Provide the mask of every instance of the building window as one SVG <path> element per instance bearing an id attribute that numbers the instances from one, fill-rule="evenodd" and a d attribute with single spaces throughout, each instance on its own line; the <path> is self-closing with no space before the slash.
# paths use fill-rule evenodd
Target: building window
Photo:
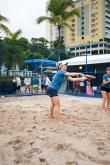
<path id="1" fill-rule="evenodd" d="M 81 46 L 80 49 L 85 49 L 85 46 Z"/>
<path id="2" fill-rule="evenodd" d="M 76 50 L 79 50 L 79 47 L 76 47 Z"/>
<path id="3" fill-rule="evenodd" d="M 79 56 L 79 53 L 76 53 L 76 56 Z"/>
<path id="4" fill-rule="evenodd" d="M 91 24 L 92 29 L 93 28 L 96 28 L 96 24 Z"/>
<path id="5" fill-rule="evenodd" d="M 74 51 L 76 49 L 74 48 L 70 48 L 70 51 Z"/>
<path id="6" fill-rule="evenodd" d="M 75 24 L 71 24 L 72 28 L 75 27 Z"/>
<path id="7" fill-rule="evenodd" d="M 96 20 L 94 17 L 92 20 L 91 18 L 91 22 L 95 22 Z"/>
<path id="8" fill-rule="evenodd" d="M 94 12 L 92 15 L 91 13 L 91 17 L 95 17 L 96 15 Z"/>
<path id="9" fill-rule="evenodd" d="M 90 48 L 90 45 L 87 45 L 87 48 Z"/>
<path id="10" fill-rule="evenodd" d="M 103 54 L 103 50 L 100 50 L 99 53 L 102 54 Z"/>
<path id="11" fill-rule="evenodd" d="M 72 37 L 75 37 L 75 33 L 72 33 Z"/>
<path id="12" fill-rule="evenodd" d="M 104 47 L 107 47 L 107 44 L 105 42 Z"/>
<path id="13" fill-rule="evenodd" d="M 94 44 L 93 46 L 92 44 L 92 48 L 97 48 L 98 46 L 98 44 Z"/>
<path id="14" fill-rule="evenodd" d="M 75 22 L 75 19 L 74 18 L 70 21 Z"/>
<path id="15" fill-rule="evenodd" d="M 98 50 L 94 50 L 96 51 L 92 51 L 92 55 L 98 55 Z"/>
<path id="16" fill-rule="evenodd" d="M 83 35 L 82 40 L 84 40 L 84 36 Z"/>
<path id="17" fill-rule="evenodd" d="M 96 29 L 92 29 L 91 32 L 91 33 L 95 33 L 96 31 Z"/>

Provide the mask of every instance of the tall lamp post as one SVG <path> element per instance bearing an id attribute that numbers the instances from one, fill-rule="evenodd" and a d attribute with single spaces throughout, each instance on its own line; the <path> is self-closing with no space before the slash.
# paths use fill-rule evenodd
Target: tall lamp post
<path id="1" fill-rule="evenodd" d="M 1 76 L 1 72 L 2 60 L 2 41 L 0 39 L 0 74 Z"/>
<path id="2" fill-rule="evenodd" d="M 88 70 L 88 59 L 87 48 L 87 44 L 86 47 L 86 61 L 85 72 L 87 76 Z M 87 94 L 87 80 L 86 82 L 86 96 Z"/>
<path id="3" fill-rule="evenodd" d="M 86 65 L 85 69 L 86 67 L 85 71 L 86 75 L 88 72 L 88 62 L 87 49 L 87 44 L 86 46 Z"/>

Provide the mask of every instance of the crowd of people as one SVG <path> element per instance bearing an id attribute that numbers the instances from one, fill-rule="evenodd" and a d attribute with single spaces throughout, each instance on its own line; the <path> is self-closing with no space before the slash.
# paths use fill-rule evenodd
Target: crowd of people
<path id="1" fill-rule="evenodd" d="M 14 94 L 18 94 L 23 92 L 27 93 L 27 92 L 29 93 L 36 94 L 40 91 L 38 90 L 41 89 L 42 93 L 46 93 L 48 86 L 51 82 L 47 74 L 43 74 L 42 76 L 34 73 L 32 76 L 28 76 L 28 74 L 22 81 L 19 75 L 13 77 L 12 84 L 12 93 Z M 24 92 L 21 87 L 24 86 Z"/>
<path id="2" fill-rule="evenodd" d="M 81 81 L 73 82 L 73 93 L 76 94 L 81 94 L 85 93 L 89 96 L 91 96 L 95 94 L 96 93 L 98 93 L 97 88 L 94 86 L 92 86 L 91 81 L 91 79 L 87 79 L 87 81 Z"/>

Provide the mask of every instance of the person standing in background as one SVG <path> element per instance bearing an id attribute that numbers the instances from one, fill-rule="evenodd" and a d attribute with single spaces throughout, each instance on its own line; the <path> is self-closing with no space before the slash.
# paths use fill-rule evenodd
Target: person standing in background
<path id="1" fill-rule="evenodd" d="M 88 96 L 92 96 L 94 94 L 92 93 L 91 80 L 89 79 L 85 82 L 87 83 L 86 88 L 86 93 Z"/>
<path id="2" fill-rule="evenodd" d="M 31 79 L 32 90 L 32 94 L 33 93 L 37 94 L 38 92 L 39 83 L 39 79 L 37 75 L 34 74 Z"/>
<path id="3" fill-rule="evenodd" d="M 21 79 L 19 75 L 16 76 L 16 80 L 17 92 L 18 94 L 21 93 Z"/>
<path id="4" fill-rule="evenodd" d="M 47 74 L 45 74 L 45 92 L 46 92 L 48 87 L 51 83 L 51 82 Z"/>
<path id="5" fill-rule="evenodd" d="M 44 73 L 41 78 L 41 85 L 42 93 L 45 93 L 45 89 L 46 79 L 44 75 Z"/>
<path id="6" fill-rule="evenodd" d="M 26 76 L 24 80 L 25 90 L 25 94 L 28 89 L 30 94 L 31 89 L 31 78 L 28 76 Z"/>
<path id="7" fill-rule="evenodd" d="M 103 75 L 103 82 L 101 86 L 101 93 L 103 98 L 102 105 L 102 109 L 104 110 L 109 109 L 110 101 L 110 68 L 109 66 L 106 70 L 106 74 Z"/>
<path id="8" fill-rule="evenodd" d="M 17 85 L 16 80 L 16 76 L 14 76 L 12 80 L 12 93 L 15 94 L 16 93 Z"/>

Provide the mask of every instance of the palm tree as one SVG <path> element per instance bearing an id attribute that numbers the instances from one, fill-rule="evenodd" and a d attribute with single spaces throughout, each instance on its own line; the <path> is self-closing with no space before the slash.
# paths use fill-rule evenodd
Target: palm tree
<path id="1" fill-rule="evenodd" d="M 15 32 L 11 32 L 10 30 L 9 35 L 9 37 L 7 37 L 13 41 L 17 41 L 15 40 L 19 39 L 20 35 L 22 34 L 22 30 L 20 29 Z"/>
<path id="2" fill-rule="evenodd" d="M 67 21 L 66 23 L 67 19 L 69 19 L 71 17 L 75 16 L 79 16 L 79 11 L 78 9 L 74 9 L 70 11 L 68 11 L 68 8 L 72 6 L 73 5 L 73 1 L 71 0 L 49 0 L 49 2 L 47 4 L 47 14 L 49 11 L 50 15 L 51 16 L 42 16 L 38 18 L 36 19 L 38 20 L 36 20 L 38 24 L 42 23 L 44 21 L 49 21 L 50 23 L 55 25 L 56 26 L 57 26 L 59 34 L 59 41 L 61 37 L 60 32 L 61 34 L 61 28 L 65 27 L 63 26 L 68 26 L 70 27 L 68 23 L 67 25 Z"/>
<path id="3" fill-rule="evenodd" d="M 8 18 L 7 18 L 0 14 L 0 30 L 4 31 L 6 34 L 9 34 L 10 30 L 9 29 L 6 25 L 2 24 L 5 22 L 7 23 L 9 21 Z"/>
<path id="4" fill-rule="evenodd" d="M 21 55 L 22 53 L 20 47 L 20 41 L 19 43 L 21 33 L 22 33 L 21 29 L 20 29 L 15 32 L 11 32 L 10 30 L 8 37 L 4 38 L 4 50 L 5 48 L 4 52 L 5 56 L 4 57 L 4 62 L 8 67 L 9 68 L 13 67 L 17 64 L 20 64 L 21 60 Z"/>

